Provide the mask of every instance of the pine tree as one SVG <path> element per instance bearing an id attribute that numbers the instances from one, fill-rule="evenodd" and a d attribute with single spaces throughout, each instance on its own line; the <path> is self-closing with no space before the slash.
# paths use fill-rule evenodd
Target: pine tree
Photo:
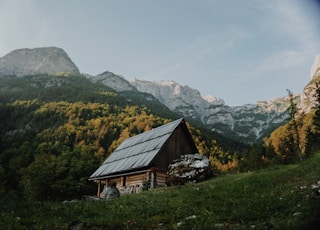
<path id="1" fill-rule="evenodd" d="M 281 145 L 279 147 L 279 152 L 281 153 L 282 159 L 282 163 L 287 164 L 291 164 L 296 162 L 298 157 L 296 154 L 292 154 L 296 152 L 296 148 L 295 139 L 292 133 L 290 133 L 284 137 L 281 141 Z"/>
<path id="2" fill-rule="evenodd" d="M 298 111 L 296 103 L 295 104 L 293 93 L 289 90 L 287 89 L 288 94 L 290 102 L 290 117 L 289 128 L 289 132 L 292 130 L 295 136 L 296 137 L 292 137 L 293 139 L 293 143 L 294 147 L 293 150 L 300 160 L 302 160 L 302 156 L 301 152 L 300 141 L 299 128 L 301 124 L 300 123 L 297 117 L 298 113 Z"/>
<path id="3" fill-rule="evenodd" d="M 305 146 L 304 155 L 307 159 L 310 155 L 312 155 L 313 149 L 313 145 L 314 145 L 313 143 L 314 135 L 312 131 L 311 127 L 308 127 L 306 131 L 305 137 L 305 141 L 304 148 Z"/>
<path id="4" fill-rule="evenodd" d="M 278 156 L 271 142 L 270 145 L 266 146 L 265 149 L 265 156 L 264 156 L 268 162 L 272 164 L 276 164 L 281 163 L 280 158 L 279 154 Z"/>
<path id="5" fill-rule="evenodd" d="M 315 83 L 315 92 L 313 96 L 316 100 L 314 106 L 315 112 L 312 125 L 313 125 L 314 129 L 308 140 L 313 147 L 314 150 L 316 150 L 320 149 L 320 81 L 319 81 Z"/>

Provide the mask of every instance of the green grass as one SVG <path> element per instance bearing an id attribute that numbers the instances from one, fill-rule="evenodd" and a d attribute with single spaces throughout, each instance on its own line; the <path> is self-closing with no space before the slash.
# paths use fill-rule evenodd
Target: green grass
<path id="1" fill-rule="evenodd" d="M 219 177 L 202 183 L 159 189 L 129 196 L 125 196 L 106 202 L 88 202 L 84 201 L 64 204 L 56 202 L 34 203 L 20 201 L 9 195 L 1 199 L 0 223 L 3 229 L 66 229 L 69 223 L 76 220 L 86 223 L 87 229 L 254 229 L 311 229 L 315 224 L 320 225 L 320 198 L 316 193 L 312 186 L 320 181 L 320 153 L 312 158 L 304 161 L 297 165 L 281 166 L 274 167 L 259 171 Z"/>

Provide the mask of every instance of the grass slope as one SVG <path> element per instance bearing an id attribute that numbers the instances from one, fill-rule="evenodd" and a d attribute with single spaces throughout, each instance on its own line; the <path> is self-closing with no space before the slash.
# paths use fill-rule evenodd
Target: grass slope
<path id="1" fill-rule="evenodd" d="M 296 165 L 279 166 L 259 171 L 219 177 L 202 183 L 159 189 L 129 196 L 123 196 L 117 199 L 105 202 L 87 202 L 83 201 L 72 203 L 39 203 L 19 202 L 9 195 L 1 199 L 0 223 L 4 229 L 66 229 L 69 223 L 78 220 L 86 224 L 87 229 L 251 229 L 317 229 L 320 223 L 320 197 L 318 191 L 320 187 L 320 154 L 317 155 Z"/>

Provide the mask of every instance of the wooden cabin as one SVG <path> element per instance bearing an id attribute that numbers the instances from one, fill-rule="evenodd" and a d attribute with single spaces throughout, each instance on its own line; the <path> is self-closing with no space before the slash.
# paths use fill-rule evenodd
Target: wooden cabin
<path id="1" fill-rule="evenodd" d="M 197 153 L 198 150 L 187 127 L 183 118 L 179 119 L 146 132 L 129 138 L 122 142 L 94 173 L 89 178 L 89 180 L 97 182 L 98 186 L 97 196 L 99 197 L 100 193 L 104 186 L 107 186 L 114 181 L 121 194 L 128 193 L 133 193 L 141 191 L 144 183 L 149 182 L 151 188 L 165 186 L 166 173 L 169 165 L 174 160 L 180 157 L 180 155 Z"/>

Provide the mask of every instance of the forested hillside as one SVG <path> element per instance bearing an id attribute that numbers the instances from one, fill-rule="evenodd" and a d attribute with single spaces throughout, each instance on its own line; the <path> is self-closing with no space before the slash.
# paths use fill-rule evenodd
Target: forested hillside
<path id="1" fill-rule="evenodd" d="M 265 138 L 265 144 L 267 147 L 269 155 L 275 160 L 281 163 L 290 164 L 308 157 L 320 149 L 320 79 L 316 79 L 310 82 L 313 83 L 308 87 L 312 88 L 312 94 L 310 100 L 314 102 L 309 112 L 305 113 L 299 111 L 299 107 L 294 102 L 291 98 L 291 117 L 287 124 L 280 127 L 273 132 L 269 138 Z M 292 97 L 292 95 L 289 91 L 289 96 Z"/>
<path id="2" fill-rule="evenodd" d="M 129 137 L 147 131 L 181 116 L 171 111 L 150 94 L 130 91 L 126 91 L 119 93 L 101 83 L 94 83 L 83 76 L 70 74 L 48 75 L 43 74 L 22 77 L 8 76 L 0 78 L 0 193 L 11 192 L 26 198 L 41 200 L 57 200 L 78 198 L 85 194 L 94 194 L 96 189 L 94 183 L 88 181 L 88 177 L 115 148 L 123 141 Z M 320 96 L 319 84 L 315 84 L 315 96 L 318 102 L 308 114 L 298 115 L 294 101 L 291 107 L 291 118 L 286 126 L 282 126 L 273 133 L 270 138 L 265 139 L 265 145 L 255 145 L 249 146 L 228 140 L 222 136 L 207 129 L 196 120 L 187 119 L 187 124 L 200 153 L 209 157 L 216 174 L 220 172 L 236 172 L 259 169 L 274 164 L 287 164 L 296 162 L 311 155 L 319 149 L 319 108 Z"/>
<path id="3" fill-rule="evenodd" d="M 10 76 L 0 78 L 0 136 L 1 140 L 0 157 L 1 193 L 11 191 L 28 198 L 45 199 L 66 199 L 78 197 L 84 194 L 92 194 L 96 191 L 94 184 L 87 181 L 88 177 L 111 152 L 124 140 L 129 137 L 166 123 L 180 116 L 170 111 L 149 94 L 135 94 L 128 92 L 118 93 L 104 85 L 93 83 L 80 75 L 61 74 L 56 76 L 42 75 L 37 75 L 21 77 Z M 212 162 L 218 169 L 232 168 L 237 151 L 243 146 L 234 142 L 226 141 L 220 145 L 219 141 L 223 140 L 220 136 L 198 126 L 192 120 L 189 126 L 200 153 L 209 156 Z"/>

